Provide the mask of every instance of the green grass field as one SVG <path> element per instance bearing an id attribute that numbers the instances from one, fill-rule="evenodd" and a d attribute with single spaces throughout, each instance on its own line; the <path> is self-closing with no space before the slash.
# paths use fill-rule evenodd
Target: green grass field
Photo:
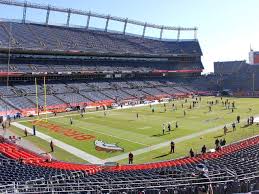
<path id="1" fill-rule="evenodd" d="M 231 123 L 236 120 L 237 115 L 241 115 L 241 119 L 246 119 L 250 116 L 254 115 L 259 115 L 259 99 L 253 98 L 228 98 L 231 102 L 235 101 L 236 108 L 232 114 L 231 109 L 227 109 L 223 106 L 219 97 L 203 97 L 201 103 L 200 101 L 193 110 L 188 108 L 194 99 L 189 98 L 186 104 L 184 100 L 179 100 L 166 104 L 167 111 L 165 112 L 164 104 L 154 105 L 154 114 L 149 106 L 134 108 L 107 111 L 107 117 L 102 111 L 86 113 L 83 118 L 78 114 L 68 113 L 49 118 L 47 123 L 67 128 L 76 130 L 93 136 L 97 139 L 109 143 L 116 143 L 125 149 L 125 153 L 161 143 L 185 136 L 208 129 Z M 207 134 L 201 137 L 196 137 L 176 144 L 176 154 L 168 154 L 169 146 L 145 153 L 139 155 L 135 157 L 134 162 L 139 163 L 170 159 L 186 155 L 192 146 L 198 153 L 202 145 L 206 144 L 208 148 L 213 146 L 216 137 L 223 138 L 223 129 L 220 128 L 218 131 Z M 37 127 L 38 130 L 50 136 L 80 149 L 101 159 L 105 159 L 122 154 L 122 152 L 115 152 L 111 153 L 95 150 L 94 143 L 94 139 L 82 141 L 79 141 L 44 127 Z M 228 133 L 225 137 L 228 143 L 247 137 L 259 134 L 259 126 L 242 127 L 247 123 L 245 121 L 237 126 L 237 131 Z M 173 125 L 171 133 L 167 132 L 163 136 L 162 131 L 162 124 L 170 122 Z M 207 101 L 213 100 L 215 104 L 216 99 L 220 102 L 216 105 L 212 105 L 212 110 L 210 113 Z M 20 120 L 21 124 L 32 127 L 32 123 L 28 120 Z M 177 110 L 172 110 L 172 103 L 176 106 Z M 73 118 L 73 125 L 70 125 L 70 118 Z M 179 126 L 176 130 L 175 125 L 176 120 Z M 120 163 L 127 163 L 126 159 L 120 161 Z M 138 112 L 139 118 L 135 118 Z M 184 109 L 186 112 L 186 116 L 184 116 Z M 229 124 L 227 128 L 232 128 Z M 248 108 L 252 108 L 251 112 Z"/>

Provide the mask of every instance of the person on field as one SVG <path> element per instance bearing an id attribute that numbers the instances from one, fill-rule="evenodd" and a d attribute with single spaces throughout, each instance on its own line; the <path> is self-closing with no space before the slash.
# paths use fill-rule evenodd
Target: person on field
<path id="1" fill-rule="evenodd" d="M 27 129 L 25 127 L 24 134 L 26 138 L 28 135 Z"/>
<path id="2" fill-rule="evenodd" d="M 37 126 L 33 125 L 33 135 L 36 136 L 36 127 Z"/>
<path id="3" fill-rule="evenodd" d="M 206 153 L 206 149 L 207 149 L 205 145 L 204 144 L 201 150 L 201 153 L 204 154 Z"/>
<path id="4" fill-rule="evenodd" d="M 237 118 L 237 122 L 240 123 L 240 116 L 238 114 Z"/>
<path id="5" fill-rule="evenodd" d="M 178 128 L 178 122 L 176 120 L 175 128 Z"/>
<path id="6" fill-rule="evenodd" d="M 225 146 L 226 144 L 226 142 L 225 137 L 222 141 L 222 146 Z"/>
<path id="7" fill-rule="evenodd" d="M 169 121 L 168 126 L 168 131 L 171 132 L 171 123 Z"/>
<path id="8" fill-rule="evenodd" d="M 232 126 L 233 131 L 236 131 L 236 126 L 234 122 L 233 121 Z"/>
<path id="9" fill-rule="evenodd" d="M 254 117 L 252 116 L 251 115 L 250 120 L 251 125 L 253 125 L 254 121 Z"/>
<path id="10" fill-rule="evenodd" d="M 170 148 L 171 146 L 170 153 L 174 153 L 175 151 L 175 145 L 174 141 L 171 141 Z"/>
<path id="11" fill-rule="evenodd" d="M 223 129 L 224 131 L 224 135 L 226 135 L 228 130 L 226 126 L 226 124 Z"/>
<path id="12" fill-rule="evenodd" d="M 134 157 L 132 153 L 130 152 L 128 156 L 129 164 L 133 164 L 133 157 Z"/>
<path id="13" fill-rule="evenodd" d="M 139 118 L 139 114 L 137 112 L 136 114 L 136 118 L 138 119 Z"/>
<path id="14" fill-rule="evenodd" d="M 70 125 L 74 124 L 73 123 L 73 120 L 70 116 Z"/>
<path id="15" fill-rule="evenodd" d="M 194 153 L 192 149 L 192 147 L 189 152 L 190 156 L 190 157 L 194 157 Z"/>
<path id="16" fill-rule="evenodd" d="M 54 144 L 52 140 L 51 139 L 50 144 L 51 152 L 54 152 Z"/>
<path id="17" fill-rule="evenodd" d="M 219 145 L 219 141 L 218 137 L 215 141 L 215 146 L 217 147 Z"/>

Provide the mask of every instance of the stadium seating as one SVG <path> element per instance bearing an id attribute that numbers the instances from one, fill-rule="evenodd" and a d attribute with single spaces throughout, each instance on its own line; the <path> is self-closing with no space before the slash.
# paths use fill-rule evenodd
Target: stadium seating
<path id="1" fill-rule="evenodd" d="M 111 82 L 103 81 L 87 81 L 89 80 L 65 81 L 61 82 L 57 81 L 46 81 L 46 104 L 48 109 L 53 109 L 61 106 L 66 107 L 75 106 L 80 104 L 95 103 L 106 101 L 118 101 L 132 99 L 138 99 L 162 97 L 173 97 L 199 93 L 196 87 L 191 87 L 190 84 L 178 83 L 174 82 L 169 79 L 150 79 L 146 81 L 140 80 L 109 81 Z M 23 110 L 34 109 L 36 108 L 36 100 L 41 108 L 45 106 L 45 97 L 44 86 L 42 82 L 39 82 L 37 86 L 37 96 L 35 84 L 29 82 L 24 84 L 18 84 L 14 83 L 13 86 L 8 86 L 8 90 L 4 85 L 0 87 L 1 100 L 3 108 L 0 111 L 6 110 L 17 110 L 18 112 Z"/>
<path id="2" fill-rule="evenodd" d="M 2 99 L 13 107 L 15 107 L 20 110 L 31 109 L 29 108 L 34 108 L 37 106 L 33 103 L 36 101 L 33 102 L 26 98 L 22 97 L 13 97 L 9 98 L 4 98 Z"/>
<path id="3" fill-rule="evenodd" d="M 60 94 L 54 95 L 63 101 L 68 104 L 71 104 L 73 106 L 78 105 L 82 103 L 92 102 L 90 100 L 86 98 L 79 94 L 73 93 L 64 93 L 66 94 L 62 93 L 64 94 Z"/>
<path id="4" fill-rule="evenodd" d="M 130 193 L 137 193 L 141 192 L 150 193 L 197 193 L 198 189 L 211 182 L 214 192 L 218 194 L 241 192 L 248 192 L 254 189 L 258 189 L 258 176 L 259 171 L 258 167 L 259 135 L 224 147 L 219 151 L 200 155 L 191 158 L 187 157 L 174 160 L 152 163 L 136 165 L 129 165 L 109 167 L 103 167 L 92 165 L 71 164 L 57 161 L 49 162 L 45 162 L 44 158 L 26 150 L 13 144 L 2 140 L 0 151 L 0 160 L 1 164 L 6 164 L 0 166 L 0 182 L 8 187 L 15 180 L 18 190 L 23 191 L 46 192 L 50 187 L 56 191 L 76 191 L 80 192 L 87 191 L 89 192 L 98 191 L 102 193 L 119 193 L 123 192 Z M 209 179 L 204 179 L 198 176 L 201 172 L 208 174 Z M 23 162 L 17 162 L 19 158 L 23 158 Z M 198 169 L 208 169 L 204 171 Z M 36 180 L 31 179 L 33 176 Z"/>
<path id="5" fill-rule="evenodd" d="M 80 94 L 81 94 L 92 101 L 95 102 L 107 100 L 111 100 L 113 99 L 109 98 L 105 95 L 101 93 L 96 91 L 88 92 L 81 91 Z"/>
<path id="6" fill-rule="evenodd" d="M 150 39 L 143 39 L 139 37 L 124 35 L 117 33 L 106 32 L 94 30 L 74 29 L 55 26 L 49 26 L 33 24 L 27 24 L 7 22 L 0 22 L 1 45 L 7 47 L 8 39 L 10 33 L 12 33 L 13 40 L 11 46 L 15 48 L 37 49 L 58 50 L 61 48 L 65 51 L 68 50 L 88 51 L 105 52 L 123 53 L 150 54 L 197 54 L 197 53 L 201 54 L 199 43 L 195 41 L 162 41 Z"/>

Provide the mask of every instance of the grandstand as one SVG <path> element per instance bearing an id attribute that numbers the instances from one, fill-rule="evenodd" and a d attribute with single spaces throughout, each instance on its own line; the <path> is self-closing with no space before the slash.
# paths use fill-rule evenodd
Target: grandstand
<path id="1" fill-rule="evenodd" d="M 181 80 L 180 78 L 191 78 L 198 77 L 204 68 L 201 62 L 202 52 L 198 41 L 195 37 L 191 40 L 180 40 L 180 33 L 186 31 L 193 31 L 196 37 L 197 28 L 178 28 L 153 25 L 145 23 L 142 36 L 126 33 L 126 25 L 137 21 L 122 20 L 125 24 L 124 32 L 109 31 L 108 26 L 109 19 L 120 20 L 116 17 L 103 18 L 107 20 L 105 29 L 94 29 L 88 26 L 84 28 L 70 26 L 68 21 L 66 26 L 60 26 L 50 25 L 47 21 L 50 11 L 56 11 L 56 7 L 47 7 L 46 24 L 36 24 L 26 20 L 26 9 L 30 7 L 40 9 L 46 9 L 35 4 L 18 2 L 1 1 L 1 4 L 21 6 L 25 9 L 22 21 L 9 21 L 1 20 L 0 25 L 0 67 L 1 79 L 4 83 L 8 78 L 9 84 L 8 90 L 1 90 L 3 104 L 11 114 L 19 112 L 25 115 L 29 111 L 35 110 L 37 103 L 34 99 L 39 95 L 38 104 L 43 107 L 44 93 L 43 79 L 47 79 L 47 109 L 60 108 L 82 105 L 90 105 L 95 103 L 110 105 L 111 103 L 130 99 L 158 99 L 164 96 L 188 95 L 192 92 L 184 88 L 186 79 L 175 84 L 173 89 L 166 84 L 168 80 Z M 176 40 L 166 40 L 162 39 L 163 29 L 178 31 L 178 36 Z M 160 38 L 145 37 L 145 31 L 148 27 L 161 29 Z M 71 14 L 84 14 L 76 10 L 70 10 Z M 100 16 L 93 13 L 87 14 L 88 18 Z M 38 84 L 37 95 L 35 88 L 35 77 Z"/>
<path id="2" fill-rule="evenodd" d="M 258 136 L 223 147 L 221 151 L 197 156 L 192 158 L 188 157 L 170 161 L 138 165 L 134 165 L 110 167 L 101 167 L 94 165 L 69 164 L 56 161 L 49 163 L 39 156 L 2 139 L 1 148 L 1 152 L 5 155 L 0 155 L 0 160 L 3 167 L 1 167 L 0 181 L 3 186 L 0 187 L 0 192 L 15 193 L 48 193 L 52 192 L 70 193 L 72 192 L 85 193 L 89 192 L 94 193 L 153 193 L 157 194 L 162 193 L 198 193 L 199 188 L 211 182 L 213 189 L 217 194 L 241 192 L 247 192 L 255 188 L 258 183 L 256 180 L 259 176 L 258 171 L 258 159 L 259 139 Z M 210 178 L 198 178 L 193 175 L 199 174 L 199 168 L 208 168 Z M 20 156 L 24 158 L 23 162 L 18 162 L 14 159 L 19 159 Z"/>
<path id="3" fill-rule="evenodd" d="M 23 117 L 48 113 L 64 112 L 71 109 L 98 108 L 112 107 L 114 105 L 142 104 L 150 102 L 165 102 L 179 98 L 192 97 L 196 95 L 207 95 L 219 89 L 218 77 L 229 76 L 245 70 L 250 71 L 245 61 L 227 63 L 228 69 L 225 69 L 225 63 L 217 63 L 218 75 L 208 76 L 200 76 L 204 68 L 201 61 L 202 51 L 197 37 L 197 27 L 190 28 L 163 26 L 146 23 L 128 19 L 78 10 L 55 7 L 17 1 L 0 0 L 0 4 L 8 6 L 17 6 L 23 8 L 23 18 L 19 20 L 0 19 L 0 116 L 7 115 L 12 118 L 19 115 Z M 193 194 L 211 185 L 214 192 L 218 194 L 240 192 L 248 192 L 259 188 L 258 183 L 259 170 L 258 166 L 259 136 L 254 136 L 222 147 L 221 149 L 203 154 L 198 154 L 194 157 L 185 157 L 165 161 L 141 164 L 125 165 L 109 162 L 102 164 L 82 164 L 65 162 L 54 159 L 50 162 L 43 156 L 17 145 L 12 141 L 12 137 L 0 137 L 0 193 L 137 193 L 158 194 L 165 193 Z M 46 23 L 28 22 L 26 15 L 30 8 L 39 9 L 46 11 Z M 67 20 L 65 25 L 53 25 L 49 23 L 49 19 L 51 11 L 67 13 Z M 73 26 L 70 21 L 71 14 L 76 14 L 87 17 L 85 26 Z M 104 29 L 99 29 L 88 26 L 92 17 L 104 19 L 105 23 Z M 127 31 L 128 23 L 144 27 L 141 35 L 132 34 Z M 124 23 L 123 31 L 109 31 L 109 24 L 111 20 Z M 160 30 L 160 37 L 147 37 L 145 33 L 147 28 L 154 28 Z M 178 36 L 174 39 L 163 39 L 163 30 L 176 31 Z M 181 39 L 181 33 L 192 31 L 195 36 L 191 39 Z M 246 79 L 240 77 L 236 86 L 241 88 L 240 80 Z M 203 174 L 209 177 L 200 177 L 201 169 Z M 231 84 L 224 83 L 224 87 L 230 87 Z"/>

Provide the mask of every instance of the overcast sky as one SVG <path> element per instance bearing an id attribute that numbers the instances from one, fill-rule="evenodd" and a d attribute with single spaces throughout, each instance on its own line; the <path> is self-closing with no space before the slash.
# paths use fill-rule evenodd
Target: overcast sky
<path id="1" fill-rule="evenodd" d="M 205 67 L 205 72 L 213 72 L 213 61 L 234 60 L 248 60 L 248 53 L 250 49 L 250 43 L 254 50 L 259 50 L 259 27 L 258 23 L 259 17 L 259 0 L 31 0 L 30 2 L 55 5 L 59 7 L 72 8 L 95 12 L 104 14 L 108 14 L 121 17 L 127 17 L 131 19 L 162 25 L 190 27 L 198 26 L 198 37 L 203 53 L 202 61 Z M 0 5 L 0 17 L 5 18 L 20 19 L 22 16 L 22 8 L 12 8 L 4 5 Z M 28 12 L 28 20 L 44 21 L 46 12 L 29 9 Z M 50 23 L 66 23 L 66 14 L 52 13 L 50 16 Z M 86 21 L 85 17 L 72 15 L 71 20 L 71 24 L 85 25 Z M 105 22 L 96 19 L 91 21 L 90 26 L 104 27 Z M 141 33 L 142 29 L 137 27 L 129 26 L 127 32 Z M 121 30 L 124 25 L 114 22 L 109 26 L 113 29 Z M 147 29 L 147 35 L 159 37 L 159 31 Z M 165 33 L 165 38 L 176 38 L 176 33 Z M 181 38 L 192 38 L 194 34 L 184 33 Z"/>

